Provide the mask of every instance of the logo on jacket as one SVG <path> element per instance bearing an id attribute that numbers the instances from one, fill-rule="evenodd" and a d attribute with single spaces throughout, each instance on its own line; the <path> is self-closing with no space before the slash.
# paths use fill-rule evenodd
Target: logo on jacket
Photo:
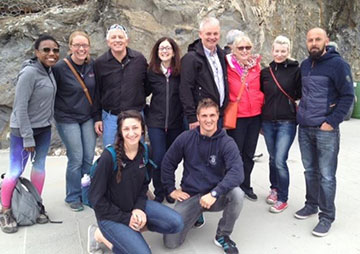
<path id="1" fill-rule="evenodd" d="M 215 164 L 216 166 L 216 155 L 210 155 L 209 159 L 209 163 L 214 166 Z"/>

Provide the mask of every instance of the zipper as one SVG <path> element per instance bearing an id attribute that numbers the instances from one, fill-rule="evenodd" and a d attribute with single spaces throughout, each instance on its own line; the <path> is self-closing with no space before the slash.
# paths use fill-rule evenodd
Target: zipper
<path id="1" fill-rule="evenodd" d="M 167 132 L 168 126 L 169 110 L 169 75 L 167 74 L 165 75 L 166 79 L 166 105 L 165 122 L 165 132 Z"/>

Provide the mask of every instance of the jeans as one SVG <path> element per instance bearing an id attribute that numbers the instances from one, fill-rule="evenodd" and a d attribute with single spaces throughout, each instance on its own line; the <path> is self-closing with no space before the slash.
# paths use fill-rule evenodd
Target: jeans
<path id="1" fill-rule="evenodd" d="M 64 123 L 56 122 L 56 126 L 59 134 L 66 148 L 66 154 L 68 159 L 66 173 L 66 195 L 65 202 L 70 203 L 81 202 L 81 179 L 84 174 L 89 174 L 93 161 L 96 142 L 96 135 L 94 129 L 94 124 L 93 119 L 90 119 L 82 123 Z"/>
<path id="2" fill-rule="evenodd" d="M 243 205 L 244 193 L 239 187 L 235 187 L 234 189 L 230 190 L 227 194 L 219 196 L 216 201 L 211 207 L 210 209 L 204 209 L 200 204 L 200 199 L 203 194 L 198 194 L 193 196 L 186 200 L 180 202 L 176 202 L 174 209 L 175 211 L 179 212 L 184 220 L 184 228 L 181 232 L 174 234 L 164 234 L 164 243 L 166 247 L 171 248 L 176 248 L 182 244 L 185 240 L 187 234 L 199 217 L 202 212 L 210 211 L 213 212 L 223 211 L 222 218 L 219 220 L 217 228 L 216 235 L 229 236 L 232 232 L 236 221 L 241 211 Z"/>
<path id="3" fill-rule="evenodd" d="M 151 253 L 151 250 L 140 232 L 135 231 L 127 225 L 109 220 L 102 220 L 98 222 L 100 230 L 107 240 L 109 240 L 113 246 L 112 252 L 116 254 L 120 253 L 123 254 L 146 254 Z M 146 202 L 145 213 L 147 217 L 147 228 L 152 231 L 164 234 L 171 234 L 179 232 L 182 230 L 184 225 L 182 217 L 172 209 L 155 201 L 147 200 Z"/>
<path id="4" fill-rule="evenodd" d="M 161 180 L 161 163 L 164 156 L 166 152 L 170 146 L 176 138 L 183 130 L 182 128 L 174 129 L 170 129 L 166 131 L 162 128 L 156 128 L 148 127 L 148 133 L 151 145 L 152 153 L 152 158 L 155 163 L 158 167 L 153 169 L 152 178 L 153 178 L 154 192 L 155 196 L 160 198 L 164 198 L 169 193 L 166 193 L 162 185 Z"/>
<path id="5" fill-rule="evenodd" d="M 315 209 L 320 208 L 319 218 L 323 218 L 332 223 L 335 219 L 335 206 L 334 202 L 336 190 L 336 180 L 337 158 L 339 150 L 340 135 L 339 128 L 337 128 L 331 131 L 323 131 L 318 127 L 305 127 L 299 126 L 299 140 L 302 162 L 305 169 L 306 191 L 306 200 L 305 204 Z"/>
<path id="6" fill-rule="evenodd" d="M 102 112 L 103 130 L 103 147 L 105 147 L 110 144 L 111 145 L 115 143 L 116 136 L 117 130 L 117 119 L 118 119 L 117 115 L 114 115 L 103 110 Z"/>
<path id="7" fill-rule="evenodd" d="M 267 148 L 269 154 L 270 182 L 271 184 L 270 189 L 277 189 L 278 200 L 283 202 L 287 202 L 288 198 L 289 178 L 289 172 L 287 162 L 289 150 L 294 140 L 296 133 L 296 121 L 262 121 L 262 128 Z"/>
<path id="8" fill-rule="evenodd" d="M 244 118 L 237 118 L 236 128 L 227 131 L 228 135 L 232 137 L 235 141 L 238 147 L 241 156 L 243 161 L 244 173 L 245 178 L 243 182 L 240 187 L 246 192 L 252 191 L 251 184 L 251 173 L 253 169 L 254 164 L 253 157 L 256 150 L 257 143 L 261 126 L 261 119 L 260 114 L 259 116 Z"/>
<path id="9" fill-rule="evenodd" d="M 1 201 L 3 207 L 10 208 L 11 204 L 11 200 L 12 194 L 17 182 L 18 178 L 22 174 L 24 170 L 29 156 L 29 152 L 25 151 L 23 145 L 23 138 L 10 134 L 10 165 L 8 171 L 5 175 L 2 185 L 1 192 Z M 31 177 L 30 175 L 31 181 L 41 196 L 45 178 L 45 162 L 49 147 L 51 138 L 51 130 L 50 128 L 38 134 L 34 135 L 35 145 L 35 152 L 31 154 L 32 166 Z"/>

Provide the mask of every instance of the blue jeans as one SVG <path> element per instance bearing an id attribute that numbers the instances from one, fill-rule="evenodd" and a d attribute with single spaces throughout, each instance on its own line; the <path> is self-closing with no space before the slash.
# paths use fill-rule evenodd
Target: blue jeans
<path id="1" fill-rule="evenodd" d="M 156 197 L 163 198 L 168 195 L 165 191 L 162 185 L 161 180 L 161 163 L 164 156 L 166 152 L 170 146 L 176 138 L 183 130 L 182 128 L 174 129 L 169 129 L 166 131 L 162 128 L 156 128 L 148 127 L 148 133 L 151 145 L 152 153 L 152 158 L 158 167 L 153 169 L 152 175 L 154 188 L 154 193 Z"/>
<path id="2" fill-rule="evenodd" d="M 335 204 L 334 202 L 336 190 L 336 180 L 337 158 L 339 150 L 340 135 L 339 128 L 337 128 L 331 131 L 323 131 L 318 127 L 305 127 L 299 126 L 299 140 L 302 162 L 305 169 L 306 191 L 306 205 L 316 209 L 320 208 L 319 218 L 323 218 L 331 222 L 335 220 Z"/>
<path id="3" fill-rule="evenodd" d="M 102 220 L 97 222 L 104 237 L 111 242 L 113 246 L 112 253 L 119 254 L 117 253 L 126 254 L 146 254 L 151 253 L 151 250 L 140 232 L 135 231 L 127 225 L 109 220 Z M 150 200 L 146 201 L 145 213 L 147 217 L 147 223 L 146 225 L 149 230 L 163 234 L 171 234 L 179 232 L 182 230 L 184 225 L 182 217 L 172 209 L 157 202 Z"/>
<path id="4" fill-rule="evenodd" d="M 102 112 L 103 130 L 103 147 L 105 147 L 110 144 L 111 145 L 115 143 L 116 136 L 117 130 L 117 119 L 118 119 L 117 115 L 114 115 L 103 110 Z"/>
<path id="5" fill-rule="evenodd" d="M 84 174 L 89 174 L 93 161 L 96 142 L 96 135 L 94 129 L 94 123 L 92 118 L 83 123 L 64 123 L 56 122 L 58 132 L 66 148 L 66 152 L 68 160 L 66 172 L 66 196 L 65 200 L 67 203 L 80 202 L 81 200 L 81 179 Z"/>
<path id="6" fill-rule="evenodd" d="M 269 154 L 270 182 L 271 184 L 270 189 L 276 189 L 278 194 L 278 200 L 284 202 L 288 201 L 289 176 L 289 172 L 287 162 L 289 150 L 294 140 L 296 133 L 296 121 L 262 121 L 262 128 L 267 148 Z"/>

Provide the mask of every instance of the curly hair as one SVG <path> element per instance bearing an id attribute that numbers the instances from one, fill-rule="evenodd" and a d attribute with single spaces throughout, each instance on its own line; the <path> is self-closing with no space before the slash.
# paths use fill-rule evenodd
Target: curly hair
<path id="1" fill-rule="evenodd" d="M 143 118 L 139 111 L 133 110 L 128 110 L 120 113 L 117 120 L 118 130 L 116 134 L 115 148 L 118 168 L 116 176 L 116 183 L 120 183 L 122 175 L 123 164 L 123 160 L 125 156 L 125 152 L 124 139 L 122 132 L 122 127 L 124 120 L 130 118 L 137 119 L 141 124 L 142 131 L 142 135 L 144 135 L 145 129 L 145 123 Z M 139 145 L 139 151 L 142 152 L 144 148 L 143 145 Z"/>

